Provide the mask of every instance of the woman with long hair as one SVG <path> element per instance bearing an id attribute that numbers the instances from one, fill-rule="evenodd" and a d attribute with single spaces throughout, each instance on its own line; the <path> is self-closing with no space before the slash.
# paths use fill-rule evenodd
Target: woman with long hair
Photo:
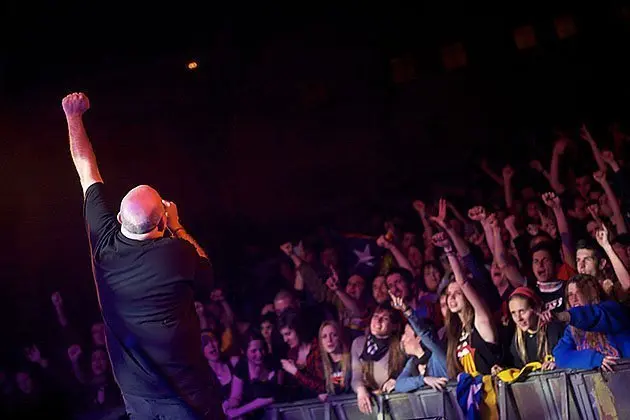
<path id="1" fill-rule="evenodd" d="M 326 393 L 318 395 L 321 400 L 325 400 L 328 395 L 337 395 L 349 392 L 352 375 L 352 361 L 349 346 L 338 323 L 334 321 L 329 320 L 322 323 L 319 332 L 319 345 L 324 376 Z"/>
<path id="2" fill-rule="evenodd" d="M 228 399 L 230 395 L 232 381 L 234 376 L 233 371 L 234 367 L 238 361 L 238 357 L 231 357 L 228 361 L 220 351 L 221 346 L 215 335 L 211 332 L 205 330 L 201 335 L 203 353 L 210 367 L 221 387 L 221 396 L 222 400 Z"/>
<path id="3" fill-rule="evenodd" d="M 449 377 L 454 378 L 462 371 L 473 375 L 478 373 L 484 375 L 490 374 L 492 367 L 501 359 L 501 350 L 498 340 L 498 336 L 492 322 L 492 316 L 485 302 L 465 276 L 448 236 L 444 233 L 438 233 L 433 237 L 435 245 L 444 249 L 454 274 L 454 279 L 448 284 L 446 293 L 448 309 L 445 319 L 447 339 L 447 365 Z"/>
<path id="4" fill-rule="evenodd" d="M 590 369 L 600 367 L 606 371 L 611 371 L 617 359 L 630 356 L 630 319 L 626 309 L 616 302 L 611 300 L 602 300 L 603 292 L 597 280 L 589 275 L 580 274 L 571 278 L 567 285 L 567 312 L 555 314 L 557 318 L 569 323 L 561 339 L 553 351 L 556 361 L 556 365 L 560 368 Z"/>
<path id="5" fill-rule="evenodd" d="M 526 287 L 519 287 L 513 291 L 508 300 L 509 312 L 515 324 L 516 328 L 510 349 L 513 359 L 514 367 L 521 368 L 528 363 L 537 361 L 542 363 L 542 370 L 551 370 L 555 368 L 555 362 L 549 359 L 552 355 L 552 351 L 562 336 L 565 327 L 563 323 L 554 320 L 546 323 L 541 314 L 543 303 L 539 296 L 532 290 Z"/>
<path id="6" fill-rule="evenodd" d="M 400 341 L 400 335 L 402 327 L 402 321 L 399 311 L 392 308 L 390 304 L 386 302 L 377 306 L 372 315 L 369 328 L 364 336 L 359 337 L 354 340 L 351 347 L 352 363 L 352 389 L 357 393 L 358 405 L 360 411 L 366 414 L 372 413 L 371 392 L 375 391 L 388 393 L 394 390 L 397 378 L 405 364 L 406 358 L 401 348 Z"/>

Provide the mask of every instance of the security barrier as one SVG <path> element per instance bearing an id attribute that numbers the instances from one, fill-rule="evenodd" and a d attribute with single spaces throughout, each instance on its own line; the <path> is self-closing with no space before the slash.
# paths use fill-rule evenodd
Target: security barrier
<path id="1" fill-rule="evenodd" d="M 545 420 L 577 420 L 630 419 L 630 361 L 622 361 L 615 368 L 615 373 L 604 373 L 599 370 L 558 370 L 530 374 L 525 381 L 508 384 L 499 381 L 497 385 L 497 398 L 501 420 L 524 420 L 528 419 Z M 274 404 L 266 410 L 266 420 L 349 420 L 360 419 L 397 420 L 438 419 L 459 420 L 464 418 L 456 400 L 456 382 L 450 382 L 445 392 L 439 392 L 426 388 L 413 393 L 397 393 L 376 397 L 372 415 L 363 415 L 358 409 L 355 395 L 349 395 L 330 397 L 325 404 L 316 399 L 283 404 Z"/>

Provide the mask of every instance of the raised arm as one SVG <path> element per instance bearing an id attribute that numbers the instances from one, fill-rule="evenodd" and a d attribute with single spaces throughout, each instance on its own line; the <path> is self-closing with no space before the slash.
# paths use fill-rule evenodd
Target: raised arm
<path id="1" fill-rule="evenodd" d="M 595 141 L 588 130 L 585 124 L 583 124 L 580 130 L 580 134 L 583 140 L 585 140 L 590 146 L 592 150 L 595 160 L 600 171 L 605 172 L 607 168 L 601 153 Z"/>
<path id="2" fill-rule="evenodd" d="M 560 199 L 554 192 L 548 192 L 542 195 L 542 199 L 545 204 L 553 210 L 561 240 L 563 253 L 565 259 L 565 263 L 574 268 L 576 268 L 575 255 L 575 251 L 569 225 L 562 207 Z"/>
<path id="3" fill-rule="evenodd" d="M 396 261 L 400 267 L 405 269 L 412 273 L 413 273 L 413 269 L 408 259 L 393 242 L 388 241 L 383 235 L 378 238 L 376 242 L 379 247 L 389 250 Z"/>
<path id="4" fill-rule="evenodd" d="M 602 224 L 596 233 L 596 240 L 605 252 L 620 283 L 624 291 L 630 290 L 630 273 L 614 250 L 609 240 L 609 233 L 606 227 Z"/>
<path id="5" fill-rule="evenodd" d="M 622 212 L 617 198 L 610 184 L 607 180 L 605 171 L 599 171 L 593 174 L 593 178 L 601 185 L 608 199 L 608 202 L 613 214 L 611 219 L 614 224 L 618 234 L 624 233 L 628 232 Z"/>
<path id="6" fill-rule="evenodd" d="M 424 257 L 425 261 L 430 261 L 435 260 L 435 250 L 431 239 L 433 235 L 433 228 L 427 216 L 426 212 L 426 208 L 425 203 L 419 200 L 413 201 L 413 206 L 420 218 L 423 225 L 424 232 L 423 237 L 425 249 Z"/>
<path id="7" fill-rule="evenodd" d="M 181 224 L 179 218 L 178 209 L 175 203 L 170 201 L 162 200 L 162 202 L 166 210 L 167 218 L 167 225 L 173 236 L 185 240 L 194 246 L 198 254 L 201 258 L 208 259 L 208 255 L 203 249 Z"/>
<path id="8" fill-rule="evenodd" d="M 503 186 L 503 178 L 496 173 L 490 168 L 486 159 L 484 158 L 481 162 L 480 166 L 481 170 L 496 182 L 500 185 Z"/>
<path id="9" fill-rule="evenodd" d="M 73 93 L 66 96 L 62 101 L 62 107 L 66 116 L 69 136 L 69 143 L 71 155 L 81 183 L 84 194 L 92 184 L 103 181 L 99 171 L 95 155 L 90 141 L 83 123 L 82 117 L 84 112 L 90 108 L 89 100 L 85 94 L 81 93 Z"/>
<path id="10" fill-rule="evenodd" d="M 554 145 L 551 162 L 550 177 L 550 184 L 552 188 L 557 194 L 561 194 L 565 191 L 565 187 L 561 184 L 559 171 L 560 167 L 560 159 L 565 150 L 568 143 L 567 139 L 559 139 Z"/>
<path id="11" fill-rule="evenodd" d="M 502 173 L 504 182 L 503 186 L 504 188 L 504 192 L 506 204 L 507 209 L 512 210 L 513 208 L 513 198 L 512 183 L 512 179 L 514 175 L 514 170 L 511 166 L 507 165 L 503 168 Z"/>
<path id="12" fill-rule="evenodd" d="M 525 285 L 525 279 L 515 265 L 511 264 L 507 256 L 507 252 L 501 236 L 501 230 L 498 223 L 499 223 L 495 215 L 489 222 L 493 232 L 494 238 L 495 250 L 493 254 L 497 263 L 501 270 L 508 280 L 511 285 L 515 288 Z"/>
<path id="13" fill-rule="evenodd" d="M 433 236 L 435 245 L 444 248 L 455 277 L 456 282 L 460 287 L 462 292 L 473 308 L 475 316 L 475 327 L 484 341 L 491 343 L 497 343 L 497 337 L 492 324 L 492 320 L 490 312 L 486 304 L 465 276 L 459 261 L 447 236 L 443 233 L 439 233 Z"/>

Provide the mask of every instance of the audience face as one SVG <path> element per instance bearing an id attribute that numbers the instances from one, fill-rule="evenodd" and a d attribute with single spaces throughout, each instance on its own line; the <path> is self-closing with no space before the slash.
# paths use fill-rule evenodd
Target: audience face
<path id="1" fill-rule="evenodd" d="M 220 357 L 220 352 L 217 340 L 211 337 L 206 344 L 203 349 L 204 353 L 204 357 L 209 361 L 214 362 L 218 361 Z"/>
<path id="2" fill-rule="evenodd" d="M 571 211 L 571 215 L 579 220 L 583 220 L 587 219 L 590 215 L 590 214 L 587 209 L 586 205 L 586 201 L 582 198 L 580 197 L 576 197 L 574 201 L 574 208 L 572 212 Z"/>
<path id="3" fill-rule="evenodd" d="M 532 269 L 537 280 L 537 281 L 541 283 L 553 281 L 555 280 L 556 273 L 555 268 L 552 257 L 547 250 L 539 250 L 534 252 L 532 256 Z"/>
<path id="4" fill-rule="evenodd" d="M 337 267 L 339 263 L 339 259 L 338 254 L 335 248 L 327 248 L 322 251 L 320 258 L 321 264 L 325 267 Z"/>
<path id="5" fill-rule="evenodd" d="M 576 179 L 575 184 L 576 189 L 580 195 L 580 196 L 585 198 L 588 197 L 591 187 L 591 180 L 590 176 L 581 176 Z"/>
<path id="6" fill-rule="evenodd" d="M 324 349 L 328 353 L 338 353 L 341 351 L 340 340 L 338 332 L 333 325 L 327 325 L 321 330 L 320 340 Z"/>
<path id="7" fill-rule="evenodd" d="M 590 249 L 578 249 L 576 253 L 576 261 L 577 265 L 578 273 L 583 274 L 587 274 L 596 277 L 599 273 L 599 269 L 597 257 L 595 255 L 595 251 Z"/>
<path id="8" fill-rule="evenodd" d="M 443 293 L 440 297 L 440 309 L 442 316 L 443 319 L 446 319 L 446 316 L 449 309 L 447 302 L 447 296 L 444 294 Z"/>
<path id="9" fill-rule="evenodd" d="M 384 276 L 379 276 L 374 279 L 372 286 L 373 297 L 376 302 L 380 304 L 388 300 L 389 298 L 386 281 Z"/>
<path id="10" fill-rule="evenodd" d="M 16 372 L 16 382 L 19 389 L 23 394 L 29 395 L 34 391 L 34 385 L 31 376 L 26 372 Z"/>
<path id="11" fill-rule="evenodd" d="M 391 291 L 394 296 L 404 298 L 402 299 L 407 299 L 409 295 L 409 290 L 407 285 L 403 277 L 399 273 L 395 273 L 390 275 L 386 279 L 387 289 Z"/>
<path id="12" fill-rule="evenodd" d="M 410 249 L 410 247 L 415 246 L 416 242 L 416 234 L 415 234 L 411 232 L 405 232 L 403 236 L 402 247 L 403 251 L 406 251 Z"/>
<path id="13" fill-rule="evenodd" d="M 107 355 L 105 351 L 101 349 L 96 349 L 98 350 L 93 351 L 91 357 L 91 364 L 92 372 L 94 376 L 98 376 L 102 375 L 108 371 L 109 365 L 109 361 Z"/>
<path id="14" fill-rule="evenodd" d="M 518 328 L 524 331 L 535 331 L 538 327 L 538 317 L 535 310 L 530 305 L 528 300 L 523 297 L 513 297 L 508 304 L 511 316 Z"/>
<path id="15" fill-rule="evenodd" d="M 390 334 L 392 330 L 393 326 L 391 320 L 391 315 L 389 311 L 383 310 L 377 310 L 372 316 L 370 324 L 370 330 L 371 334 L 379 338 L 387 338 Z"/>
<path id="16" fill-rule="evenodd" d="M 408 250 L 408 259 L 412 267 L 417 269 L 422 267 L 423 262 L 423 256 L 421 251 L 415 246 L 411 246 Z"/>
<path id="17" fill-rule="evenodd" d="M 403 351 L 408 355 L 416 354 L 417 350 L 421 349 L 421 338 L 417 336 L 409 324 L 406 324 L 404 332 L 401 338 L 401 342 L 403 347 Z"/>
<path id="18" fill-rule="evenodd" d="M 351 297 L 356 300 L 360 300 L 363 294 L 365 287 L 365 280 L 361 276 L 357 275 L 352 275 L 348 280 L 345 290 L 347 294 Z"/>
<path id="19" fill-rule="evenodd" d="M 456 283 L 453 282 L 448 285 L 447 290 L 446 297 L 448 308 L 452 313 L 459 313 L 464 309 L 465 305 L 465 298 L 462 291 L 460 286 Z"/>
<path id="20" fill-rule="evenodd" d="M 567 288 L 567 294 L 569 306 L 572 307 L 583 306 L 587 304 L 586 300 L 582 292 L 578 288 L 575 283 L 570 283 Z"/>
<path id="21" fill-rule="evenodd" d="M 249 363 L 256 365 L 262 365 L 264 357 L 264 345 L 263 341 L 259 340 L 253 340 L 249 342 L 246 354 Z"/>
<path id="22" fill-rule="evenodd" d="M 102 323 L 96 323 L 92 325 L 91 330 L 92 340 L 94 345 L 99 346 L 105 346 L 105 325 Z"/>
<path id="23" fill-rule="evenodd" d="M 440 282 L 441 282 L 440 273 L 438 269 L 431 265 L 426 265 L 424 268 L 424 282 L 427 289 L 432 292 L 435 292 L 439 286 Z"/>
<path id="24" fill-rule="evenodd" d="M 260 328 L 261 330 L 261 334 L 267 341 L 271 340 L 272 333 L 274 328 L 273 324 L 269 321 L 263 321 L 261 324 Z"/>
<path id="25" fill-rule="evenodd" d="M 502 270 L 496 262 L 493 262 L 491 266 L 491 277 L 493 282 L 496 287 L 502 287 L 507 281 L 507 280 L 503 274 Z"/>
<path id="26" fill-rule="evenodd" d="M 287 327 L 285 327 L 280 330 L 281 334 L 285 343 L 292 349 L 299 347 L 300 341 L 296 331 Z"/>
<path id="27" fill-rule="evenodd" d="M 527 216 L 532 219 L 537 220 L 541 219 L 540 218 L 539 211 L 540 211 L 540 207 L 537 201 L 529 201 L 527 204 Z"/>

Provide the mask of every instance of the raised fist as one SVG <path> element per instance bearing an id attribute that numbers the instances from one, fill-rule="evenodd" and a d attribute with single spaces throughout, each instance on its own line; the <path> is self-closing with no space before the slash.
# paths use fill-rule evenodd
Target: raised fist
<path id="1" fill-rule="evenodd" d="M 55 291 L 51 296 L 51 301 L 55 308 L 59 308 L 63 305 L 63 301 L 61 295 L 58 291 Z"/>
<path id="2" fill-rule="evenodd" d="M 74 116 L 80 116 L 86 111 L 90 108 L 89 98 L 83 93 L 72 93 L 63 98 L 62 103 L 62 107 L 67 117 Z"/>
<path id="3" fill-rule="evenodd" d="M 167 226 L 172 232 L 182 227 L 180 223 L 179 218 L 178 209 L 175 203 L 171 201 L 163 200 L 162 201 L 166 214 L 167 220 Z"/>
<path id="4" fill-rule="evenodd" d="M 544 169 L 540 161 L 538 160 L 532 160 L 529 165 L 534 170 L 538 172 L 543 172 Z"/>
<path id="5" fill-rule="evenodd" d="M 68 354 L 69 358 L 73 363 L 77 363 L 82 353 L 82 350 L 80 346 L 76 344 L 73 345 L 68 348 Z"/>
<path id="6" fill-rule="evenodd" d="M 485 208 L 482 206 L 478 206 L 471 208 L 468 212 L 468 216 L 471 220 L 476 221 L 483 221 L 486 219 L 486 215 Z"/>
<path id="7" fill-rule="evenodd" d="M 553 192 L 547 192 L 542 195 L 542 199 L 545 204 L 546 205 L 552 209 L 560 209 L 561 207 L 561 203 L 559 197 Z"/>
<path id="8" fill-rule="evenodd" d="M 596 179 L 594 180 L 600 184 L 603 184 L 606 180 L 606 173 L 602 171 L 598 171 L 593 174 L 593 178 Z"/>
<path id="9" fill-rule="evenodd" d="M 451 247 L 450 240 L 447 234 L 443 232 L 440 232 L 432 236 L 432 241 L 435 246 L 442 248 L 447 249 Z"/>
<path id="10" fill-rule="evenodd" d="M 615 161 L 615 160 L 614 156 L 612 152 L 608 150 L 605 150 L 601 152 L 601 156 L 604 161 L 605 162 L 610 165 L 611 164 Z"/>
<path id="11" fill-rule="evenodd" d="M 502 173 L 504 179 L 512 179 L 512 176 L 513 178 L 515 172 L 513 168 L 510 166 L 508 165 L 504 167 Z"/>
<path id="12" fill-rule="evenodd" d="M 287 256 L 290 256 L 293 252 L 293 245 L 289 242 L 288 242 L 281 245 L 280 248 Z"/>
<path id="13" fill-rule="evenodd" d="M 603 248 L 609 245 L 609 233 L 607 228 L 602 224 L 600 228 L 596 231 L 595 238 L 599 245 Z"/>
<path id="14" fill-rule="evenodd" d="M 38 363 L 42 360 L 40 351 L 36 345 L 34 345 L 24 349 L 26 358 L 31 362 L 34 363 Z"/>
<path id="15" fill-rule="evenodd" d="M 413 202 L 413 207 L 418 213 L 423 214 L 425 213 L 426 209 L 425 203 L 423 201 L 417 200 Z"/>

